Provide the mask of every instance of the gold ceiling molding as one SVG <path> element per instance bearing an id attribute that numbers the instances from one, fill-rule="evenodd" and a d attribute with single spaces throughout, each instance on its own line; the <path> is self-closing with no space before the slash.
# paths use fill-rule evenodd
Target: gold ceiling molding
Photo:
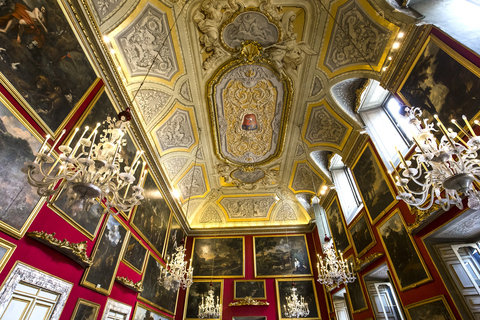
<path id="1" fill-rule="evenodd" d="M 325 184 L 325 179 L 319 175 L 317 171 L 313 168 L 307 160 L 302 160 L 300 161 L 295 161 L 293 170 L 290 179 L 289 185 L 289 189 L 296 193 L 307 193 L 314 194 L 316 189 L 317 193 L 320 191 L 321 186 Z M 313 187 L 315 184 L 315 188 Z"/>
<path id="2" fill-rule="evenodd" d="M 399 30 L 399 27 L 383 18 L 375 10 L 366 0 L 339 0 L 332 4 L 329 10 L 331 14 L 341 26 L 341 29 L 334 20 L 330 16 L 325 31 L 325 43 L 322 47 L 318 64 L 318 68 L 324 71 L 330 78 L 345 72 L 357 70 L 369 70 L 373 69 L 379 72 L 394 41 Z M 348 35 L 344 34 L 342 30 L 348 30 Z M 357 52 L 361 50 L 362 53 Z"/>
<path id="3" fill-rule="evenodd" d="M 306 120 L 302 129 L 302 138 L 309 147 L 329 146 L 342 151 L 344 146 L 352 131 L 353 127 L 349 124 L 332 109 L 325 99 L 320 101 L 321 102 L 312 103 L 307 106 Z"/>

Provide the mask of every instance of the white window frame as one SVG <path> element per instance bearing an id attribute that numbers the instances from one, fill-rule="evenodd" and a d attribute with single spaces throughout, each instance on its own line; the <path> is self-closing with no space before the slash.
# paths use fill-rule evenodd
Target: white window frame
<path id="1" fill-rule="evenodd" d="M 107 320 L 109 315 L 110 311 L 114 311 L 126 315 L 125 319 L 130 319 L 131 314 L 132 310 L 132 306 L 125 304 L 113 299 L 110 298 L 109 297 L 105 306 L 104 312 L 101 319 L 103 320 Z"/>
<path id="2" fill-rule="evenodd" d="M 460 255 L 458 251 L 460 248 L 471 247 L 476 250 L 479 254 L 480 253 L 480 249 L 478 244 L 476 243 L 464 243 L 466 244 L 451 245 L 451 247 L 455 254 L 458 260 L 460 261 L 463 268 L 476 290 L 479 295 L 480 295 L 480 289 L 477 283 L 475 278 L 480 278 L 480 276 L 478 272 L 479 266 L 475 265 L 476 266 L 471 266 L 475 273 L 475 277 L 471 274 L 471 273 L 465 262 Z M 476 273 L 475 269 L 477 269 Z"/>

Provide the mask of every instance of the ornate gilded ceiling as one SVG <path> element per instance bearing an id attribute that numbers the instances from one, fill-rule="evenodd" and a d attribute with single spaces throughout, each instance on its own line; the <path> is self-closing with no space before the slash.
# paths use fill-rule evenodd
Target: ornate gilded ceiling
<path id="1" fill-rule="evenodd" d="M 351 148 L 363 125 L 355 113 L 350 94 L 363 85 L 358 80 L 375 76 L 371 69 L 381 70 L 391 49 L 391 44 L 404 24 L 380 8 L 385 8 L 384 0 L 336 0 L 332 1 L 306 0 L 224 0 L 160 0 L 120 1 L 86 0 L 96 23 L 89 26 L 110 39 L 105 45 L 111 50 L 112 68 L 118 72 L 118 82 L 134 101 L 134 113 L 169 190 L 178 193 L 177 203 L 191 229 L 234 227 L 307 225 L 312 218 L 312 210 L 308 203 L 313 194 L 332 182 L 326 168 L 329 156 L 335 153 L 346 155 Z M 148 71 L 148 77 L 139 89 Z"/>

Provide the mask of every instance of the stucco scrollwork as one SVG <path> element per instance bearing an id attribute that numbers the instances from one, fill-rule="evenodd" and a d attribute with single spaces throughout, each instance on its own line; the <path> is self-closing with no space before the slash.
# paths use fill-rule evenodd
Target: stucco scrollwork
<path id="1" fill-rule="evenodd" d="M 295 173 L 291 186 L 295 193 L 296 192 L 308 191 L 311 192 L 319 191 L 321 186 L 325 181 L 315 173 L 313 171 L 310 167 L 306 162 L 298 162 L 296 166 Z"/>
<path id="2" fill-rule="evenodd" d="M 290 204 L 286 203 L 284 203 L 276 213 L 274 219 L 276 221 L 289 221 L 296 220 L 298 219 L 296 214 L 295 211 Z"/>
<path id="3" fill-rule="evenodd" d="M 348 128 L 335 118 L 327 109 L 324 105 L 312 108 L 305 135 L 305 139 L 311 144 L 332 143 L 340 145 L 343 140 Z"/>
<path id="4" fill-rule="evenodd" d="M 261 218 L 265 219 L 268 218 L 270 212 L 273 206 L 277 201 L 276 197 L 273 195 L 268 195 L 266 196 L 260 196 L 238 197 L 223 197 L 219 202 L 220 206 L 224 209 L 228 216 L 230 220 L 247 219 L 257 219 Z"/>
<path id="5" fill-rule="evenodd" d="M 145 122 L 148 126 L 155 117 L 155 116 L 159 114 L 162 109 L 168 102 L 172 95 L 158 90 L 148 89 L 141 89 L 137 94 L 135 99 L 139 107 Z"/>
<path id="6" fill-rule="evenodd" d="M 177 186 L 180 192 L 183 199 L 186 200 L 192 197 L 198 196 L 202 196 L 207 193 L 208 189 L 203 172 L 202 167 L 200 166 L 193 166 L 178 183 Z"/>
<path id="7" fill-rule="evenodd" d="M 221 223 L 222 221 L 221 217 L 217 210 L 216 210 L 211 206 L 209 206 L 202 214 L 199 220 L 200 223 Z"/>
<path id="8" fill-rule="evenodd" d="M 161 148 L 163 152 L 173 149 L 183 148 L 188 149 L 196 142 L 195 136 L 191 124 L 190 113 L 186 110 L 180 109 L 176 109 L 172 115 L 161 125 L 155 133 Z"/>
<path id="9" fill-rule="evenodd" d="M 185 165 L 188 160 L 188 158 L 175 156 L 168 159 L 164 161 L 162 161 L 162 164 L 170 180 L 173 180 L 175 177 L 181 170 Z"/>

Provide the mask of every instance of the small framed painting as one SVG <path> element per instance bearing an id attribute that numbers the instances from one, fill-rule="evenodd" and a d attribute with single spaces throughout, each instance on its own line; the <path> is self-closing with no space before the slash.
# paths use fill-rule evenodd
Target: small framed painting
<path id="1" fill-rule="evenodd" d="M 361 257 L 363 255 L 377 243 L 369 222 L 364 212 L 351 224 L 349 228 L 349 232 L 351 237 L 354 249 L 357 257 Z"/>
<path id="2" fill-rule="evenodd" d="M 131 232 L 129 238 L 127 242 L 127 246 L 124 253 L 122 261 L 128 266 L 138 273 L 142 273 L 143 269 L 145 263 L 148 250 Z"/>
<path id="3" fill-rule="evenodd" d="M 79 298 L 77 301 L 75 308 L 70 319 L 71 320 L 97 319 L 97 316 L 101 305 L 90 301 Z"/>
<path id="4" fill-rule="evenodd" d="M 16 247 L 16 245 L 6 240 L 0 238 L 0 273 L 12 255 Z"/>
<path id="5" fill-rule="evenodd" d="M 247 297 L 250 297 L 256 300 L 266 300 L 266 280 L 234 280 L 234 300 L 238 300 L 243 299 Z"/>
<path id="6" fill-rule="evenodd" d="M 161 314 L 153 309 L 145 305 L 138 302 L 137 302 L 135 306 L 134 314 L 132 320 L 173 320 L 173 317 L 170 317 L 163 314 Z"/>
<path id="7" fill-rule="evenodd" d="M 405 307 L 409 320 L 434 319 L 450 320 L 454 320 L 455 318 L 444 296 L 440 295 L 435 297 L 431 298 L 409 305 Z"/>

